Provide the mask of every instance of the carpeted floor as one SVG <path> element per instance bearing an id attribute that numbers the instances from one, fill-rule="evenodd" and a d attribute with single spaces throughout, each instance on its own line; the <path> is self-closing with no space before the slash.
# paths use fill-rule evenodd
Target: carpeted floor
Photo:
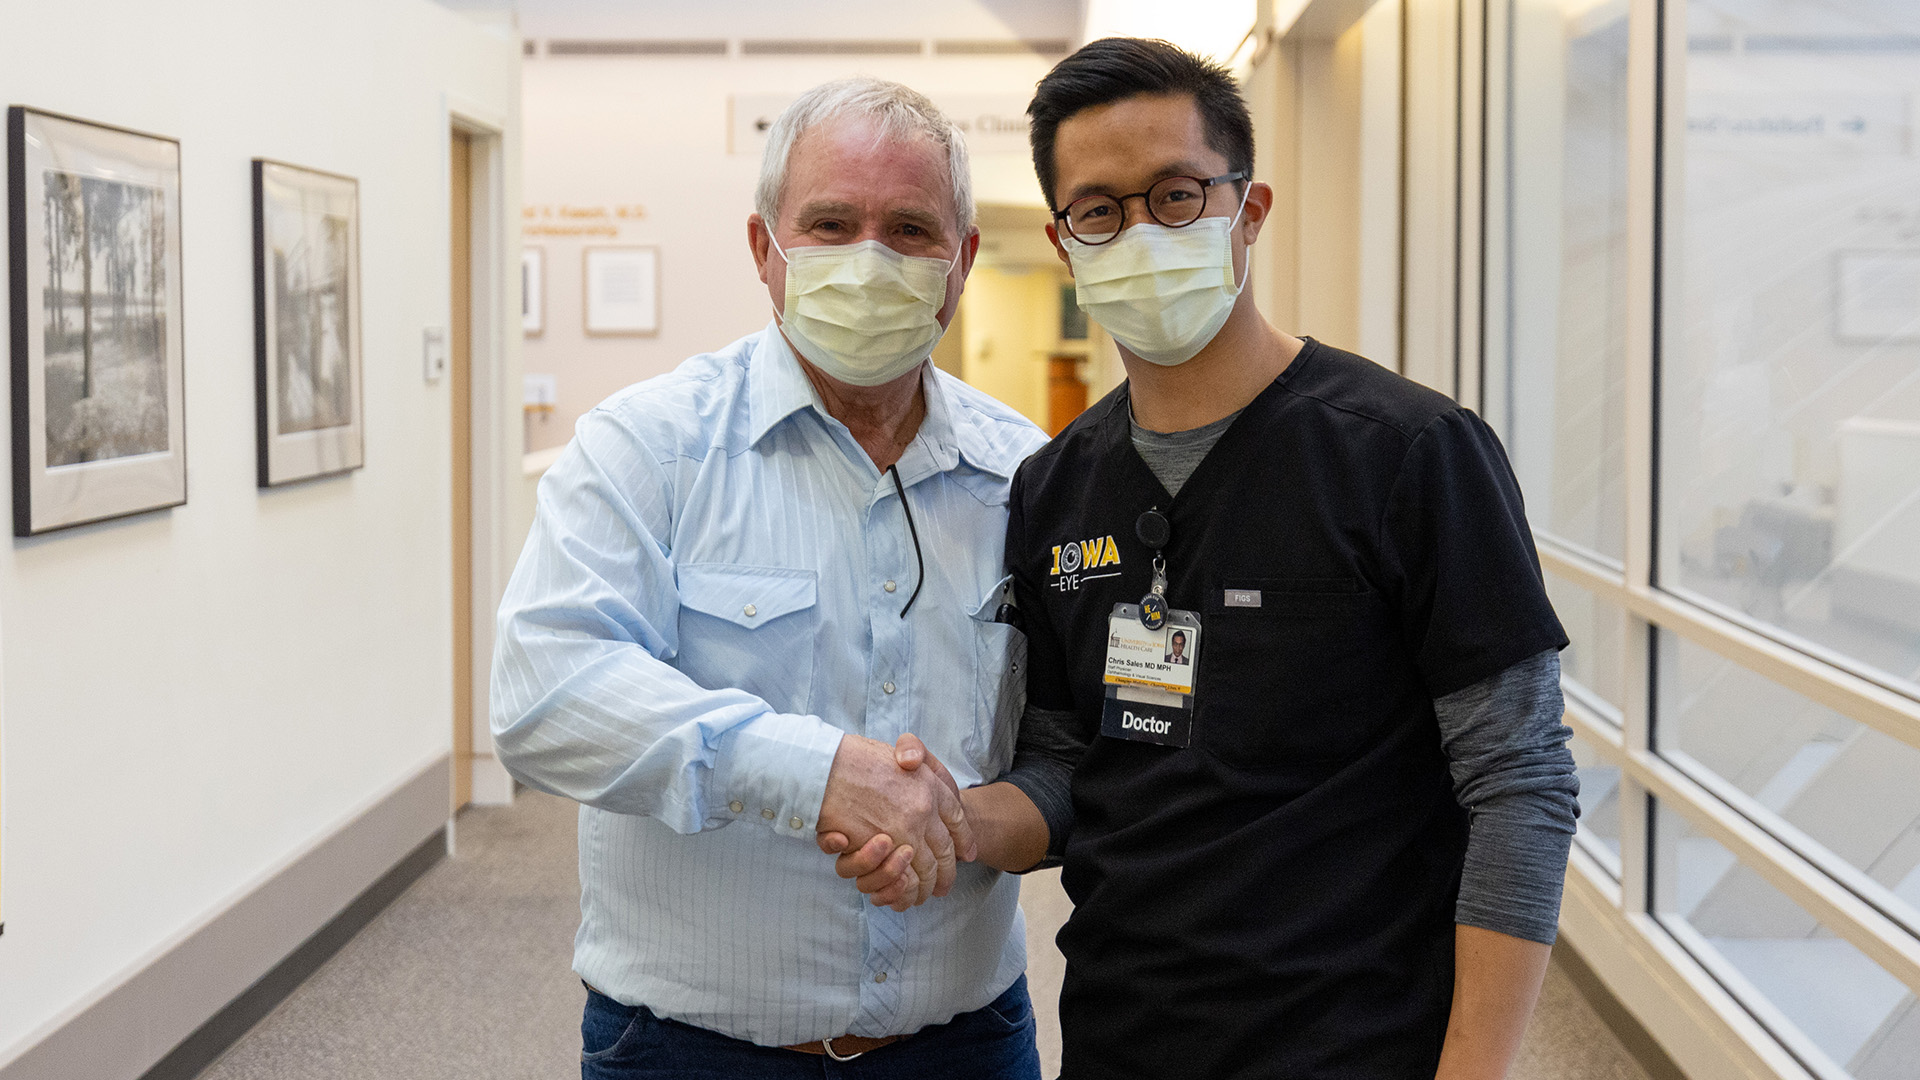
<path id="1" fill-rule="evenodd" d="M 570 971 L 571 943 L 578 916 L 573 803 L 525 791 L 511 808 L 470 808 L 457 821 L 458 854 L 434 867 L 205 1074 L 201 1080 L 526 1080 L 577 1076 L 578 1022 L 584 992 Z M 1558 967 L 1553 968 L 1511 1080 L 1648 1080 Z M 1069 909 L 1054 872 L 1027 877 L 1023 899 L 1029 917 L 1030 983 L 1041 1020 L 1040 1048 L 1047 1076 L 1058 1072 L 1059 1038 L 1051 1004 L 1064 966 L 1051 939 Z"/>

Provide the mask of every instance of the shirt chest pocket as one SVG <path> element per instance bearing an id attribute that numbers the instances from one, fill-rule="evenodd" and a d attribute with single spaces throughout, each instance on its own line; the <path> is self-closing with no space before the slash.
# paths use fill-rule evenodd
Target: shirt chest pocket
<path id="1" fill-rule="evenodd" d="M 970 614 L 975 648 L 975 712 L 973 728 L 965 747 L 969 761 L 982 763 L 980 781 L 993 781 L 1011 765 L 1017 724 L 1024 709 L 1026 694 L 1027 641 L 1025 635 L 1012 624 L 998 621 L 1001 606 L 1011 599 L 1011 576 L 1001 578 Z"/>
<path id="2" fill-rule="evenodd" d="M 678 567 L 676 578 L 681 603 L 679 652 L 674 664 L 706 689 L 737 688 L 760 697 L 779 712 L 808 713 L 819 619 L 817 574 L 814 570 L 732 564 L 691 564 Z"/>
<path id="3" fill-rule="evenodd" d="M 1199 687 L 1198 740 L 1210 753 L 1233 765 L 1257 769 L 1350 758 L 1376 738 L 1388 715 L 1393 692 L 1385 675 L 1393 625 L 1380 598 L 1356 578 L 1224 579 L 1211 593 L 1203 616 L 1202 677 Z"/>

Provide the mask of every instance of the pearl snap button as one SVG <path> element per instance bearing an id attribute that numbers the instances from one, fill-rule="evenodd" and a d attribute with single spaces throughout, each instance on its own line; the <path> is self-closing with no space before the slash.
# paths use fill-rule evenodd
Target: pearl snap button
<path id="1" fill-rule="evenodd" d="M 744 808 L 744 804 L 738 800 L 733 800 L 728 805 L 730 811 L 737 814 L 743 812 Z"/>
<path id="2" fill-rule="evenodd" d="M 890 695 L 894 693 L 896 688 L 894 683 L 890 681 L 882 683 L 882 688 L 885 693 Z"/>
<path id="3" fill-rule="evenodd" d="M 788 823 L 790 828 L 797 830 L 802 828 L 804 823 L 801 818 L 796 816 L 789 819 Z"/>
<path id="4" fill-rule="evenodd" d="M 763 808 L 761 812 L 762 819 L 771 820 L 776 816 L 774 811 L 770 808 Z"/>
<path id="5" fill-rule="evenodd" d="M 750 618 L 757 615 L 757 609 L 755 605 L 751 604 L 746 604 L 743 610 L 744 615 Z"/>
<path id="6" fill-rule="evenodd" d="M 884 590 L 889 593 L 895 592 L 897 588 L 896 582 L 892 580 L 887 580 L 884 585 Z"/>
<path id="7" fill-rule="evenodd" d="M 885 983 L 888 977 L 887 973 L 883 972 L 875 974 L 873 981 L 876 983 Z"/>

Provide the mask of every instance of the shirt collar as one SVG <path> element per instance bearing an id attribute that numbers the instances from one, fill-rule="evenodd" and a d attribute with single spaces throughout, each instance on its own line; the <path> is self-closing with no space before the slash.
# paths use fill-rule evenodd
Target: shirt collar
<path id="1" fill-rule="evenodd" d="M 955 400 L 944 374 L 927 364 L 922 377 L 927 412 L 907 456 L 918 446 L 930 456 L 935 473 L 951 471 L 963 460 L 978 470 L 1004 479 L 1011 477 L 1020 460 L 1001 449 L 980 426 L 981 420 Z M 769 323 L 756 343 L 748 366 L 749 445 L 755 445 L 785 420 L 804 409 L 813 408 L 822 418 L 830 418 L 775 321 Z M 903 479 L 910 484 L 920 477 L 908 477 L 911 466 L 903 469 Z M 905 456 L 901 465 L 909 466 Z"/>
<path id="2" fill-rule="evenodd" d="M 1014 448 L 995 438 L 988 425 L 996 423 L 966 405 L 959 390 L 960 381 L 928 364 L 924 381 L 928 416 L 923 422 L 921 431 L 942 470 L 952 470 L 961 460 L 981 472 L 1003 479 L 1010 479 L 1025 455 L 1025 448 Z"/>
<path id="3" fill-rule="evenodd" d="M 776 321 L 770 321 L 755 343 L 748 363 L 747 384 L 750 427 L 749 445 L 755 445 L 785 419 L 804 408 L 820 408 L 817 396 L 780 331 Z"/>

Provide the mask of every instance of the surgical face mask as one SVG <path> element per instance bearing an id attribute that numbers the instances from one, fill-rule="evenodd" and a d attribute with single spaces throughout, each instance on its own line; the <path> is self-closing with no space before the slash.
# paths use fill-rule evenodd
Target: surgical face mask
<path id="1" fill-rule="evenodd" d="M 782 328 L 795 349 L 829 376 L 854 386 L 878 386 L 903 376 L 927 359 L 945 331 L 937 318 L 947 298 L 947 280 L 960 255 L 952 261 L 902 255 L 876 240 L 847 244 L 798 247 L 790 254 L 773 242 L 787 263 L 784 312 L 779 313 Z"/>
<path id="2" fill-rule="evenodd" d="M 1079 306 L 1131 352 L 1159 366 L 1175 366 L 1192 358 L 1212 340 L 1228 318 L 1246 278 L 1234 278 L 1231 234 L 1251 189 L 1250 181 L 1234 218 L 1206 217 L 1176 229 L 1149 221 L 1126 228 L 1114 241 L 1092 246 L 1065 235 L 1061 240 L 1071 259 Z"/>

